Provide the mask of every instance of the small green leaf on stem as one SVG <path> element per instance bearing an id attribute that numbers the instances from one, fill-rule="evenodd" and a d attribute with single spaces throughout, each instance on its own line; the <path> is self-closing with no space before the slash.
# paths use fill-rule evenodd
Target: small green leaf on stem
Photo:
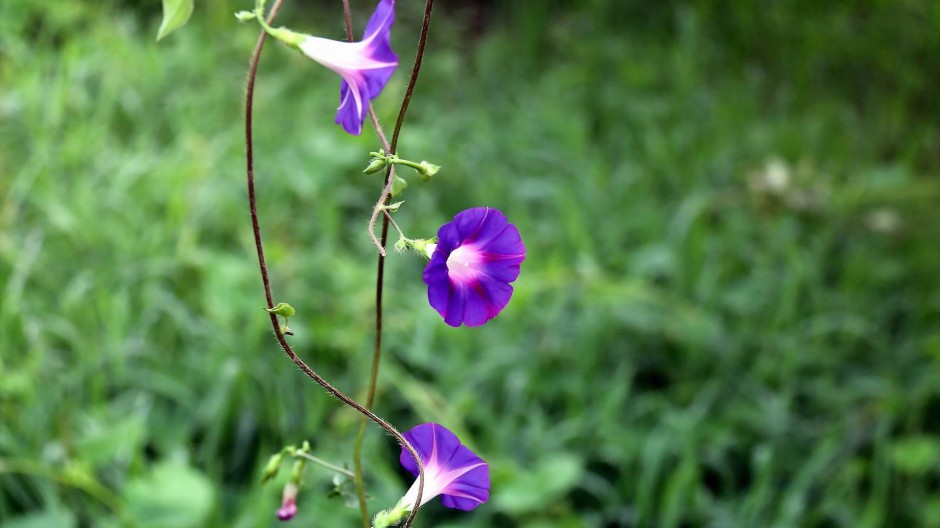
<path id="1" fill-rule="evenodd" d="M 418 164 L 419 166 L 418 171 L 423 179 L 425 181 L 429 181 L 430 177 L 434 175 L 442 168 L 438 165 L 433 164 L 426 161 L 422 161 Z"/>
<path id="2" fill-rule="evenodd" d="M 394 197 L 400 195 L 405 189 L 408 185 L 407 181 L 397 175 L 395 175 L 391 190 L 391 195 Z"/>
<path id="3" fill-rule="evenodd" d="M 332 482 L 334 487 L 327 496 L 332 497 L 341 497 L 347 507 L 356 507 L 358 504 L 358 497 L 356 491 L 354 480 L 347 475 L 340 473 L 336 473 L 333 477 Z"/>
<path id="4" fill-rule="evenodd" d="M 240 11 L 235 13 L 235 18 L 241 22 L 245 22 L 253 20 L 257 17 L 257 13 L 250 11 Z"/>
<path id="5" fill-rule="evenodd" d="M 275 307 L 271 308 L 266 308 L 265 310 L 271 313 L 287 318 L 293 317 L 296 313 L 292 306 L 286 303 L 278 303 Z"/>
<path id="6" fill-rule="evenodd" d="M 159 41 L 173 31 L 187 23 L 192 14 L 194 6 L 194 0 L 163 0 L 163 20 L 158 30 L 158 34 L 156 40 Z"/>

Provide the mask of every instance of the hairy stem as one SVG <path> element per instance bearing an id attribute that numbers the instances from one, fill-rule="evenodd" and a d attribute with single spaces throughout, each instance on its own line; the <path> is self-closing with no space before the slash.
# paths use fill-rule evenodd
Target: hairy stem
<path id="1" fill-rule="evenodd" d="M 375 240 L 374 226 L 381 207 L 389 203 L 394 175 L 394 165 L 389 165 L 381 195 L 369 221 L 369 233 L 378 248 L 375 307 L 375 337 L 373 355 L 366 401 L 366 406 L 371 409 L 374 402 L 382 349 L 382 331 L 385 248 L 387 244 L 390 217 L 387 212 L 383 217 L 381 239 Z M 402 125 L 416 84 L 424 54 L 429 26 L 433 0 L 427 0 L 412 73 L 398 115 L 391 144 L 387 142 L 371 104 L 369 110 L 372 121 L 387 153 L 395 154 Z M 361 448 L 365 430 L 365 422 L 363 419 L 358 432 L 354 449 L 354 467 L 359 504 L 364 528 L 369 528 L 368 508 L 366 504 L 361 462 Z M 416 515 L 423 491 L 424 479 L 423 468 L 419 467 L 419 485 L 415 508 L 411 513 L 405 523 L 406 528 L 411 525 Z M 347 34 L 348 40 L 353 41 L 349 0 L 343 0 Z"/>
<path id="2" fill-rule="evenodd" d="M 358 504 L 363 528 L 370 528 L 370 517 L 366 500 L 366 494 L 362 464 L 362 445 L 365 431 L 366 421 L 364 418 L 360 423 L 354 446 L 353 456 L 354 474 L 354 480 L 356 487 Z M 379 354 L 374 353 L 370 375 L 370 379 L 366 407 L 371 409 L 374 403 L 374 397 L 378 371 Z M 369 101 L 369 113 L 371 120 L 385 152 L 390 152 L 390 146 L 384 133 L 374 109 Z M 348 41 L 354 41 L 349 0 L 343 0 L 345 23 Z M 382 252 L 382 246 L 375 237 L 374 232 L 375 214 L 370 220 L 369 232 L 374 242 Z M 409 518 L 409 526 L 412 518 Z M 423 478 L 423 473 L 419 476 Z"/>
<path id="3" fill-rule="evenodd" d="M 252 121 L 253 100 L 255 83 L 260 56 L 267 38 L 267 33 L 262 30 L 251 57 L 246 88 L 245 123 L 247 188 L 249 200 L 249 208 L 258 261 L 267 307 L 272 310 L 274 306 L 273 296 L 267 270 L 257 209 L 254 176 Z M 287 342 L 275 313 L 268 313 L 278 343 L 290 359 L 300 368 L 303 373 L 320 385 L 329 393 L 387 431 L 415 459 L 419 472 L 419 486 L 417 503 L 419 504 L 424 481 L 424 471 L 419 455 L 407 440 L 395 427 L 330 384 L 300 359 Z M 271 24 L 283 4 L 283 0 L 275 0 L 266 23 Z M 406 522 L 406 526 L 410 526 L 418 510 L 417 506 Z"/>

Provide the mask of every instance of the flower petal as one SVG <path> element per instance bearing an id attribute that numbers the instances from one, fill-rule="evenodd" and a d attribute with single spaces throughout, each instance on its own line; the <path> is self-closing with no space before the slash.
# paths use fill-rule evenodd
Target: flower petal
<path id="1" fill-rule="evenodd" d="M 466 305 L 467 296 L 467 292 L 466 288 L 450 283 L 449 295 L 445 313 L 441 314 L 444 318 L 446 324 L 453 327 L 458 327 L 463 323 Z"/>
<path id="2" fill-rule="evenodd" d="M 384 39 L 387 46 L 388 44 L 388 37 L 393 25 L 395 22 L 395 0 L 381 0 L 375 9 L 366 26 L 366 31 L 362 38 L 363 41 L 369 41 L 373 39 Z M 388 50 L 391 51 L 391 46 Z"/>
<path id="3" fill-rule="evenodd" d="M 440 263 L 434 266 L 428 266 L 425 271 L 423 277 L 425 282 L 428 286 L 428 299 L 430 304 L 441 316 L 446 318 L 446 310 L 449 299 L 451 295 L 451 284 L 448 275 L 445 263 Z"/>
<path id="4" fill-rule="evenodd" d="M 441 494 L 443 503 L 446 507 L 464 510 L 469 510 L 488 500 L 490 484 L 488 464 L 461 443 L 455 435 L 444 427 L 435 423 L 417 425 L 404 435 L 416 450 L 425 468 L 425 493 L 422 493 L 422 504 L 433 498 L 437 494 Z M 400 462 L 413 476 L 418 477 L 417 466 L 407 450 L 401 449 Z"/>
<path id="5" fill-rule="evenodd" d="M 513 287 L 504 281 L 487 277 L 479 279 L 479 287 L 485 291 L 488 302 L 488 320 L 493 318 L 506 307 L 513 293 Z"/>
<path id="6" fill-rule="evenodd" d="M 464 473 L 459 480 L 455 481 L 443 491 L 441 495 L 443 505 L 449 508 L 470 511 L 488 500 L 489 496 L 490 483 L 489 466 L 484 464 Z"/>
<path id="7" fill-rule="evenodd" d="M 360 135 L 364 118 L 364 114 L 367 110 L 366 106 L 363 102 L 364 97 L 361 88 L 351 89 L 349 83 L 345 80 L 341 81 L 340 102 L 335 119 L 335 123 L 340 124 L 346 132 L 352 135 Z"/>

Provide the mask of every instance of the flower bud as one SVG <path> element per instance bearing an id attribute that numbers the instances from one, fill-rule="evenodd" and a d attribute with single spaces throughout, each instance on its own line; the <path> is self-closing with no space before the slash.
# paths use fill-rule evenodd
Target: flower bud
<path id="1" fill-rule="evenodd" d="M 262 473 L 262 482 L 266 482 L 275 477 L 278 473 L 284 457 L 284 453 L 283 451 L 271 456 Z"/>
<path id="2" fill-rule="evenodd" d="M 384 170 L 387 165 L 387 159 L 383 156 L 381 157 L 374 157 L 369 164 L 363 171 L 366 174 L 373 174 L 378 172 Z"/>
<path id="3" fill-rule="evenodd" d="M 294 483 L 290 482 L 285 485 L 282 497 L 282 503 L 281 507 L 277 512 L 278 519 L 282 521 L 287 521 L 291 519 L 296 515 L 297 511 L 296 499 L 298 491 L 298 487 Z"/>

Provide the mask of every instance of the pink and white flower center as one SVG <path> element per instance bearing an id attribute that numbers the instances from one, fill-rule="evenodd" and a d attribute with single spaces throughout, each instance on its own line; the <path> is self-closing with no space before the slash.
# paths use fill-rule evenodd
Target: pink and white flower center
<path id="1" fill-rule="evenodd" d="M 452 282 L 462 285 L 464 285 L 474 282 L 482 273 L 480 264 L 484 262 L 484 257 L 483 252 L 472 244 L 467 244 L 459 247 L 452 251 L 446 262 L 448 270 L 448 275 Z"/>

